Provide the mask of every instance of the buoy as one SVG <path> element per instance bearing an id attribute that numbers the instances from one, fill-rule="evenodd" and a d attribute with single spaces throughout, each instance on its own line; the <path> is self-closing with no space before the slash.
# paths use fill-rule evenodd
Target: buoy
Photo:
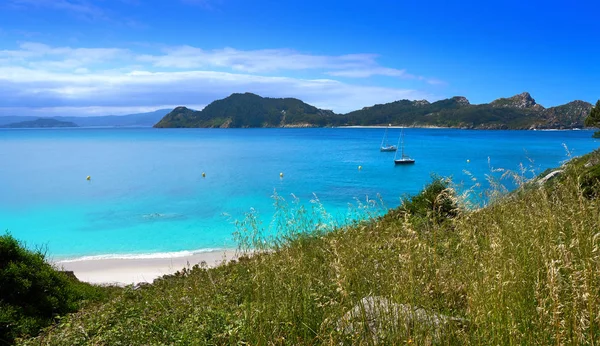
<path id="1" fill-rule="evenodd" d="M 202 176 L 203 178 L 207 176 L 206 175 L 205 172 L 202 172 Z"/>
<path id="2" fill-rule="evenodd" d="M 468 159 L 465 161 L 468 163 L 470 163 L 470 160 Z"/>
<path id="3" fill-rule="evenodd" d="M 359 165 L 358 168 L 358 170 L 361 170 L 362 168 L 363 167 Z"/>
<path id="4" fill-rule="evenodd" d="M 279 174 L 280 178 L 283 178 L 284 174 L 282 172 Z"/>
<path id="5" fill-rule="evenodd" d="M 88 175 L 86 178 L 86 180 L 90 181 L 91 180 L 91 176 Z"/>

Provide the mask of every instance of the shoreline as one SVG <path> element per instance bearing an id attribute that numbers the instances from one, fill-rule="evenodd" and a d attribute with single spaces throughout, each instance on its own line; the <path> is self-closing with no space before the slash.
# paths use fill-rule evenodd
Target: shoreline
<path id="1" fill-rule="evenodd" d="M 539 128 L 517 129 L 484 128 L 456 127 L 428 126 L 404 126 L 396 125 L 392 126 L 378 125 L 351 125 L 347 126 L 336 126 L 331 128 L 356 129 L 379 129 L 383 128 L 398 129 L 402 128 L 407 129 L 447 129 L 464 130 L 505 131 L 591 131 L 594 129 L 586 128 Z"/>
<path id="2" fill-rule="evenodd" d="M 131 284 L 146 283 L 151 283 L 157 278 L 177 272 L 184 268 L 191 267 L 204 262 L 209 267 L 216 267 L 239 257 L 234 249 L 222 249 L 193 253 L 189 255 L 146 258 L 85 258 L 69 260 L 52 261 L 52 265 L 62 271 L 72 271 L 78 280 L 93 284 L 126 286 Z"/>

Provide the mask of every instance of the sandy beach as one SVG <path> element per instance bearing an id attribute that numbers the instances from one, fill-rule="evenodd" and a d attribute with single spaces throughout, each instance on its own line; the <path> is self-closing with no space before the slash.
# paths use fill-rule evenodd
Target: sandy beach
<path id="1" fill-rule="evenodd" d="M 207 266 L 213 267 L 233 259 L 236 257 L 235 250 L 214 250 L 216 251 L 202 252 L 187 256 L 158 258 L 138 258 L 116 259 L 89 259 L 70 261 L 59 261 L 54 263 L 56 267 L 61 268 L 67 271 L 73 271 L 76 277 L 82 281 L 97 284 L 107 284 L 126 285 L 144 282 L 150 283 L 155 279 L 164 275 L 175 273 L 183 268 L 192 266 L 205 262 Z"/>

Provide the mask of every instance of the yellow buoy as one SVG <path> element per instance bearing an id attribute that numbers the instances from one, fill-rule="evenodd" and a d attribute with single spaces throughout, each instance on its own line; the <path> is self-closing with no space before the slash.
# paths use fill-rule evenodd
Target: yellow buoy
<path id="1" fill-rule="evenodd" d="M 202 172 L 202 176 L 203 178 L 207 176 L 206 175 L 205 172 Z"/>
<path id="2" fill-rule="evenodd" d="M 283 178 L 284 174 L 282 172 L 278 175 L 282 178 Z"/>
<path id="3" fill-rule="evenodd" d="M 359 165 L 358 168 L 358 170 L 361 170 L 362 168 L 363 167 Z"/>
<path id="4" fill-rule="evenodd" d="M 91 176 L 88 175 L 86 178 L 86 180 L 90 181 L 91 180 Z"/>

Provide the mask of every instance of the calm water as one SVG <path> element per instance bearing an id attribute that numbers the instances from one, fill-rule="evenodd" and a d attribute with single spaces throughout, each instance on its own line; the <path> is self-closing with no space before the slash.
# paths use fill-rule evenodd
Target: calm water
<path id="1" fill-rule="evenodd" d="M 413 166 L 394 166 L 394 153 L 381 153 L 378 149 L 384 129 L 182 129 L 164 130 L 146 129 L 82 129 L 0 130 L 0 230 L 6 230 L 30 246 L 46 246 L 51 257 L 60 258 L 100 255 L 140 255 L 234 246 L 231 233 L 236 229 L 233 222 L 254 208 L 268 224 L 274 211 L 272 196 L 274 191 L 289 201 L 292 193 L 306 203 L 316 194 L 328 212 L 343 217 L 355 202 L 380 195 L 387 207 L 398 206 L 401 196 L 419 191 L 434 173 L 471 184 L 464 170 L 468 170 L 482 182 L 492 167 L 516 170 L 521 163 L 540 172 L 567 159 L 564 143 L 575 156 L 590 152 L 600 144 L 591 138 L 592 131 L 477 131 L 447 129 L 405 129 L 406 150 L 418 162 Z M 389 137 L 397 138 L 400 130 L 389 130 Z"/>

